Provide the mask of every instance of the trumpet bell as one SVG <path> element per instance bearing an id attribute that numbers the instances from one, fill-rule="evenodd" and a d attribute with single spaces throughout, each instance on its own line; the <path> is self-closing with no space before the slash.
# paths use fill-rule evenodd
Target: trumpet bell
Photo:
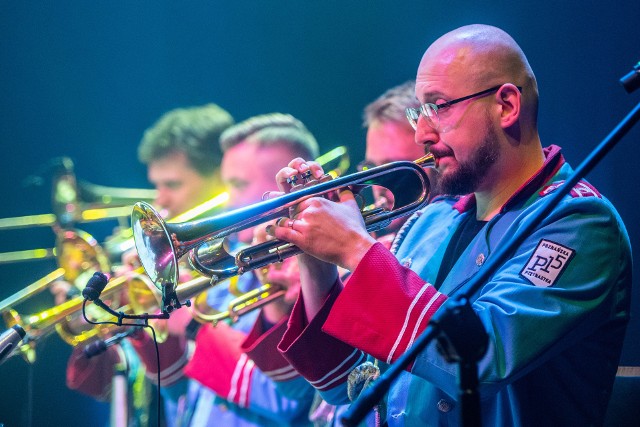
<path id="1" fill-rule="evenodd" d="M 161 291 L 166 286 L 175 286 L 178 282 L 178 256 L 170 234 L 162 217 L 151 205 L 140 201 L 134 206 L 132 214 L 132 229 L 138 255 L 147 274 L 155 286 Z"/>

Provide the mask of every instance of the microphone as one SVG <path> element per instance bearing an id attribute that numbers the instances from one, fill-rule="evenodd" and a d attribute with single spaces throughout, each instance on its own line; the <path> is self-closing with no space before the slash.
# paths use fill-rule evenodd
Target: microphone
<path id="1" fill-rule="evenodd" d="M 619 80 L 623 86 L 627 93 L 631 93 L 639 88 L 640 88 L 640 60 L 629 73 L 628 73 Z"/>
<path id="2" fill-rule="evenodd" d="M 8 357 L 19 344 L 22 340 L 25 337 L 26 333 L 23 328 L 19 325 L 15 325 L 7 330 L 0 335 L 0 364 Z"/>
<path id="3" fill-rule="evenodd" d="M 98 299 L 100 295 L 106 286 L 108 282 L 108 277 L 104 274 L 100 272 L 96 272 L 88 281 L 86 286 L 82 291 L 82 296 L 86 299 L 90 301 L 94 301 Z"/>
<path id="4" fill-rule="evenodd" d="M 141 326 L 133 327 L 127 331 L 117 334 L 105 340 L 98 340 L 88 345 L 83 349 L 83 353 L 86 358 L 89 359 L 100 354 L 104 353 L 107 349 L 109 347 L 119 343 L 123 339 L 127 337 L 135 334 L 143 328 Z"/>

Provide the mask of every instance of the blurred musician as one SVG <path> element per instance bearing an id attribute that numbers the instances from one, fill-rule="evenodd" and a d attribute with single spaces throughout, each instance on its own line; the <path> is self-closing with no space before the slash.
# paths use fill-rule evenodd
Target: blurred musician
<path id="1" fill-rule="evenodd" d="M 415 143 L 415 132 L 406 119 L 405 111 L 406 107 L 419 108 L 419 103 L 415 95 L 415 81 L 409 81 L 389 89 L 365 107 L 363 115 L 363 125 L 366 129 L 366 141 L 365 160 L 358 165 L 358 171 L 395 161 L 404 160 L 416 160 L 425 154 L 425 147 Z M 310 418 L 316 427 L 339 425 L 339 413 L 347 409 L 347 405 L 337 407 L 324 402 L 318 393 L 310 413 Z M 406 216 L 393 221 L 386 229 L 376 232 L 376 239 L 387 247 L 391 246 L 396 234 L 407 219 Z M 438 195 L 437 176 L 431 169 L 427 169 L 430 181 L 431 188 L 429 196 L 431 200 Z M 374 187 L 373 191 L 377 202 L 383 202 L 391 196 L 382 188 Z M 349 272 L 341 272 L 343 280 L 348 276 Z"/>
<path id="2" fill-rule="evenodd" d="M 204 202 L 219 194 L 223 189 L 219 169 L 222 155 L 218 144 L 221 133 L 235 122 L 230 114 L 215 104 L 209 104 L 204 106 L 173 110 L 165 114 L 150 128 L 146 130 L 138 149 L 139 160 L 147 166 L 149 180 L 157 190 L 156 206 L 166 211 L 167 217 L 171 218 Z"/>
<path id="3" fill-rule="evenodd" d="M 305 425 L 314 390 L 284 360 L 276 350 L 276 344 L 285 328 L 288 313 L 296 296 L 294 289 L 298 280 L 291 282 L 284 279 L 279 285 L 292 287 L 293 296 L 269 304 L 260 310 L 244 315 L 235 323 L 221 323 L 214 327 L 210 324 L 201 326 L 196 337 L 194 354 L 183 371 L 182 355 L 189 353 L 189 345 L 183 341 L 173 345 L 160 344 L 160 351 L 167 362 L 161 373 L 162 379 L 188 388 L 186 397 L 179 400 L 178 412 L 173 422 L 180 425 L 197 426 L 207 425 L 248 426 Z M 315 139 L 302 123 L 290 115 L 274 113 L 253 117 L 226 130 L 220 140 L 223 153 L 221 175 L 229 195 L 229 208 L 236 208 L 259 202 L 266 191 L 274 188 L 273 179 L 280 163 L 302 155 L 317 157 L 318 149 Z M 207 294 L 208 304 L 218 311 L 225 311 L 234 297 L 223 283 L 210 289 Z M 240 277 L 237 288 L 243 293 L 262 285 L 252 271 Z M 253 230 L 245 230 L 232 238 L 231 248 L 250 243 L 253 236 Z M 150 346 L 145 346 L 146 351 L 140 353 L 144 362 L 151 368 L 155 363 L 155 354 Z M 247 336 L 260 336 L 264 330 L 274 332 L 272 340 L 265 339 L 246 345 Z M 185 309 L 173 312 L 172 317 L 182 311 L 188 313 Z M 136 348 L 143 348 L 138 342 Z"/>
<path id="4" fill-rule="evenodd" d="M 420 106 L 414 92 L 415 81 L 408 81 L 400 85 L 390 88 L 374 101 L 365 107 L 363 116 L 364 120 L 364 126 L 367 130 L 365 160 L 358 165 L 359 170 L 378 166 L 395 161 L 406 160 L 413 161 L 425 155 L 425 148 L 415 142 L 415 132 L 406 119 L 405 108 Z M 401 217 L 392 222 L 389 226 L 377 233 L 376 238 L 386 234 L 389 236 L 379 240 L 388 245 L 407 218 Z M 436 174 L 433 169 L 426 169 L 431 185 L 429 196 L 430 200 L 438 194 Z M 374 195 L 378 203 L 382 203 L 391 196 L 388 191 L 379 187 L 374 187 Z"/>
<path id="5" fill-rule="evenodd" d="M 235 122 L 230 114 L 215 104 L 175 109 L 166 113 L 152 126 L 146 130 L 138 149 L 140 161 L 147 165 L 149 181 L 157 188 L 156 207 L 170 217 L 194 207 L 211 198 L 222 191 L 219 167 L 222 155 L 219 145 L 220 134 Z M 102 400 L 109 400 L 114 369 L 124 366 L 129 379 L 129 425 L 147 425 L 154 412 L 148 409 L 153 396 L 148 385 L 148 380 L 155 384 L 157 371 L 154 346 L 146 334 L 140 333 L 130 342 L 122 341 L 120 345 L 110 346 L 104 353 L 89 359 L 83 354 L 83 348 L 76 348 L 69 360 L 67 370 L 67 383 L 70 388 Z M 185 350 L 179 354 L 163 351 L 159 354 L 162 373 L 163 401 L 167 425 L 173 425 L 178 401 L 185 389 L 176 383 L 173 373 L 180 372 L 187 360 L 185 328 L 191 319 L 187 310 L 178 310 L 168 321 L 169 337 L 162 347 L 169 348 L 180 348 Z M 123 256 L 123 265 L 117 274 L 127 274 L 138 261 L 134 251 Z M 54 288 L 57 303 L 64 301 L 70 284 L 60 283 Z M 153 354 L 153 363 L 145 363 L 147 354 Z"/>

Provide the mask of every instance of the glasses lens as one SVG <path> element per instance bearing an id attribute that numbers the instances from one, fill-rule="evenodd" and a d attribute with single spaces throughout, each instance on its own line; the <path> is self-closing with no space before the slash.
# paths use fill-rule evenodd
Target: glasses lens
<path id="1" fill-rule="evenodd" d="M 405 113 L 408 120 L 410 124 L 414 130 L 417 130 L 417 123 L 419 116 L 420 112 L 418 109 L 410 108 L 406 108 Z"/>
<path id="2" fill-rule="evenodd" d="M 428 123 L 433 129 L 438 130 L 439 128 L 439 118 L 437 113 L 437 109 L 434 105 L 429 103 L 426 103 L 421 106 L 421 110 L 422 114 L 427 118 Z"/>
<path id="3" fill-rule="evenodd" d="M 360 171 L 364 171 L 375 167 L 378 166 L 373 163 L 374 162 L 367 161 L 366 160 L 361 162 L 357 165 L 357 170 Z"/>

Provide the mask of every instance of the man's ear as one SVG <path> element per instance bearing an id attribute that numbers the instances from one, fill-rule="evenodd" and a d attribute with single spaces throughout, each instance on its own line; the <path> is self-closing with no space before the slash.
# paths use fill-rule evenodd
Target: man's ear
<path id="1" fill-rule="evenodd" d="M 502 86 L 495 95 L 497 101 L 501 107 L 500 123 L 503 129 L 509 128 L 515 125 L 519 119 L 521 111 L 521 93 L 517 86 L 510 83 L 507 83 Z"/>

